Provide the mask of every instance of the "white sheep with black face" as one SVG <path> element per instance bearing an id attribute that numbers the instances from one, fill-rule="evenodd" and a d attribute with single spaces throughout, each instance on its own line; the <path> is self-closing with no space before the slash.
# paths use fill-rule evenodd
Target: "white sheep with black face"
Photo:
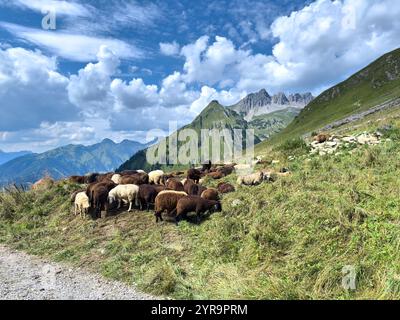
<path id="1" fill-rule="evenodd" d="M 76 195 L 74 205 L 75 212 L 75 216 L 79 213 L 81 217 L 86 216 L 90 207 L 89 198 L 86 193 L 87 192 L 81 192 Z"/>
<path id="2" fill-rule="evenodd" d="M 120 209 L 122 204 L 122 202 L 127 202 L 129 203 L 129 207 L 128 212 L 131 212 L 132 210 L 133 203 L 135 203 L 135 206 L 139 206 L 139 186 L 131 184 L 126 184 L 128 185 L 120 185 L 116 187 L 109 192 L 108 199 L 109 204 L 111 205 L 116 202 L 118 202 L 118 209 Z"/>

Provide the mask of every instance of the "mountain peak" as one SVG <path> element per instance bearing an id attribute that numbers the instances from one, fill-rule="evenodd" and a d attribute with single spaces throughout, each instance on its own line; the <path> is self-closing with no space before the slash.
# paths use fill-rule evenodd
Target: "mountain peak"
<path id="1" fill-rule="evenodd" d="M 114 144 L 116 143 L 112 140 L 108 138 L 104 138 L 106 139 L 103 139 L 101 143 L 104 144 Z"/>
<path id="2" fill-rule="evenodd" d="M 289 100 L 288 99 L 285 94 L 286 93 L 280 92 L 276 94 L 272 97 L 272 99 L 273 103 L 281 105 L 285 105 L 290 104 Z"/>
<path id="3" fill-rule="evenodd" d="M 249 121 L 255 116 L 271 113 L 276 111 L 285 109 L 289 107 L 299 108 L 300 109 L 306 106 L 313 98 L 311 94 L 309 93 L 302 95 L 298 93 L 290 95 L 288 99 L 287 95 L 284 92 L 280 92 L 271 97 L 265 89 L 261 89 L 258 93 L 252 93 L 247 96 L 235 105 L 227 107 L 232 109 L 241 115 L 247 120 Z"/>

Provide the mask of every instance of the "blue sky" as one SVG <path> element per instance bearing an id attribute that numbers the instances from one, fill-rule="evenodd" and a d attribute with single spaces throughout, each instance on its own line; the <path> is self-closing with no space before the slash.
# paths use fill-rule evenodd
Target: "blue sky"
<path id="1" fill-rule="evenodd" d="M 342 80 L 386 52 L 399 47 L 400 37 L 400 4 L 395 0 L 310 0 L 174 1 L 112 1 L 0 0 L 0 135 L 0 149 L 11 151 L 27 149 L 39 152 L 70 143 L 92 144 L 107 137 L 119 141 L 126 138 L 144 141 L 148 131 L 156 129 L 167 130 L 169 121 L 177 121 L 179 126 L 188 123 L 214 98 L 226 105 L 234 103 L 247 94 L 264 88 L 271 93 L 282 91 L 289 93 L 311 91 L 314 95 Z M 56 30 L 42 30 L 42 19 L 50 9 L 56 16 Z"/>

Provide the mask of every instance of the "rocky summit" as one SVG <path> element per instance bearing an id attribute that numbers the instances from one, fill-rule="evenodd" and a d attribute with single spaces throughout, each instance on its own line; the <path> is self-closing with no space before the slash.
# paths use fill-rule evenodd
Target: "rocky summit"
<path id="1" fill-rule="evenodd" d="M 307 93 L 303 94 L 298 93 L 286 95 L 283 91 L 271 96 L 264 88 L 257 93 L 250 94 L 236 104 L 229 107 L 244 117 L 247 121 L 251 121 L 255 117 L 261 115 L 268 114 L 277 111 L 285 109 L 291 107 L 301 109 L 303 108 L 314 99 L 311 93 Z"/>

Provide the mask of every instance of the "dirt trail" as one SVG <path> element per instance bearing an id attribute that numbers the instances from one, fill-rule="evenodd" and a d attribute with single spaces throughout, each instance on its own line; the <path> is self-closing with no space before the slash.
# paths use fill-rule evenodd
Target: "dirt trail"
<path id="1" fill-rule="evenodd" d="M 34 300 L 137 300 L 145 300 L 154 299 L 153 297 L 139 292 L 133 287 L 128 286 L 120 282 L 107 280 L 100 276 L 78 268 L 70 268 L 62 264 L 54 263 L 50 263 L 38 258 L 0 246 L 0 300 L 19 300 L 23 299 Z"/>

